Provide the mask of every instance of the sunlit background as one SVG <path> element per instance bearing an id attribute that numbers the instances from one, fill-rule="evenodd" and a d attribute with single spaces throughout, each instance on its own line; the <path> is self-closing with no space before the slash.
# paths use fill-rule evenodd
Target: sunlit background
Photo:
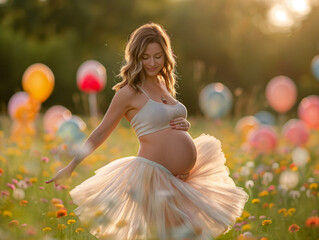
<path id="1" fill-rule="evenodd" d="M 231 175 L 237 186 L 243 187 L 249 195 L 244 211 L 228 233 L 220 236 L 217 240 L 254 240 L 319 239 L 319 147 L 319 0 L 79 0 L 0 0 L 0 239 L 40 240 L 95 239 L 82 224 L 74 213 L 75 206 L 70 199 L 69 190 L 92 175 L 95 170 L 116 159 L 137 154 L 138 140 L 128 122 L 124 118 L 105 143 L 84 161 L 76 170 L 71 179 L 58 186 L 43 183 L 69 162 L 77 150 L 84 154 L 87 150 L 80 147 L 82 142 L 99 123 L 113 96 L 112 86 L 121 80 L 117 75 L 123 63 L 124 48 L 131 32 L 146 22 L 155 22 L 163 25 L 171 38 L 174 53 L 177 63 L 177 98 L 188 108 L 188 119 L 191 123 L 190 134 L 193 138 L 205 132 L 220 139 Z M 120 229 L 128 223 L 120 221 L 115 226 Z M 193 239 L 185 234 L 184 239 Z"/>
<path id="2" fill-rule="evenodd" d="M 123 58 L 124 46 L 130 33 L 137 27 L 147 22 L 153 21 L 163 25 L 171 37 L 174 51 L 177 58 L 177 71 L 179 78 L 178 96 L 188 107 L 190 114 L 201 114 L 198 102 L 199 93 L 205 85 L 214 82 L 224 83 L 234 94 L 234 107 L 231 111 L 231 115 L 237 117 L 263 109 L 271 110 L 265 101 L 264 88 L 269 80 L 278 75 L 288 76 L 296 83 L 299 91 L 298 100 L 308 95 L 319 91 L 318 83 L 312 73 L 311 61 L 319 52 L 318 28 L 319 16 L 319 0 L 247 0 L 243 1 L 227 0 L 210 1 L 206 0 L 173 0 L 145 1 L 141 0 L 100 1 L 90 2 L 38 0 L 25 1 L 1 0 L 0 11 L 0 82 L 0 111 L 5 113 L 9 99 L 15 92 L 22 90 L 21 81 L 23 73 L 30 64 L 40 62 L 50 67 L 56 78 L 55 88 L 51 96 L 42 104 L 42 109 L 47 109 L 55 103 L 59 103 L 81 114 L 88 114 L 90 110 L 86 95 L 76 88 L 76 71 L 85 60 L 95 59 L 105 66 L 108 78 L 106 86 L 97 99 L 98 109 L 102 115 L 114 93 L 110 88 L 121 79 L 117 77 Z"/>

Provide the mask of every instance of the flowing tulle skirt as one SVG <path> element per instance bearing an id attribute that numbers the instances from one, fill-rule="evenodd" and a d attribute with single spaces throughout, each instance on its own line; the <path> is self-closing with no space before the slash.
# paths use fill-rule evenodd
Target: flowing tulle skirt
<path id="1" fill-rule="evenodd" d="M 220 141 L 211 136 L 203 134 L 194 140 L 197 151 L 197 160 L 195 165 L 186 181 L 182 181 L 171 174 L 167 168 L 155 162 L 142 157 L 127 157 L 116 160 L 97 170 L 95 175 L 74 188 L 70 193 L 74 203 L 78 206 L 75 211 L 82 223 L 89 228 L 91 233 L 99 239 L 130 240 L 137 239 L 211 239 L 229 230 L 237 218 L 241 215 L 248 196 L 242 188 L 236 187 L 229 175 L 228 169 L 225 165 L 226 160 L 222 151 Z"/>

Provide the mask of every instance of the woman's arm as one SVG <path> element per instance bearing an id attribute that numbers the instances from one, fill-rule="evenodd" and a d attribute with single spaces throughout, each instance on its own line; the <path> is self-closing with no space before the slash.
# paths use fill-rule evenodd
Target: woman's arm
<path id="1" fill-rule="evenodd" d="M 77 153 L 71 162 L 64 168 L 59 171 L 56 176 L 45 182 L 47 183 L 56 182 L 63 179 L 68 178 L 76 167 L 79 164 L 106 140 L 112 132 L 116 127 L 125 114 L 131 107 L 130 103 L 134 95 L 133 89 L 129 89 L 127 86 L 117 91 L 117 92 L 114 96 L 106 113 L 98 127 L 91 133 L 84 143 L 79 149 Z"/>

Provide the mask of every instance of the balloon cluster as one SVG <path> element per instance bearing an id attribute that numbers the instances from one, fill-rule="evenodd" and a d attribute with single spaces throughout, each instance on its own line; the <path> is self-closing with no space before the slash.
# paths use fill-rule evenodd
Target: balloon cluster
<path id="1" fill-rule="evenodd" d="M 76 144 L 80 142 L 84 139 L 85 135 L 83 131 L 86 129 L 86 124 L 82 119 L 77 116 L 73 115 L 68 109 L 60 105 L 56 105 L 51 107 L 44 113 L 43 120 L 43 124 L 45 132 L 51 135 L 57 136 L 61 138 L 64 143 L 71 145 Z"/>
<path id="2" fill-rule="evenodd" d="M 296 164 L 303 165 L 307 160 L 307 151 L 301 147 L 306 144 L 309 138 L 311 130 L 319 130 L 319 96 L 313 95 L 303 98 L 298 107 L 298 115 L 299 119 L 289 119 L 282 127 L 281 133 L 287 143 L 295 148 L 293 152 L 293 157 Z M 250 150 L 254 150 L 262 154 L 269 153 L 276 149 L 278 137 L 272 126 L 276 123 L 275 117 L 270 113 L 266 111 L 261 111 L 252 116 L 245 116 L 238 121 L 235 127 L 236 133 L 246 142 L 242 145 Z M 297 89 L 295 83 L 289 78 L 285 76 L 278 76 L 271 79 L 267 85 L 265 91 L 266 98 L 270 106 L 279 113 L 285 113 L 293 107 L 296 101 L 297 95 Z M 315 76 L 319 81 L 319 56 L 316 56 L 312 62 L 312 69 Z"/>
<path id="3" fill-rule="evenodd" d="M 54 86 L 54 76 L 51 70 L 45 65 L 40 63 L 36 63 L 28 67 L 25 71 L 22 78 L 22 85 L 24 92 L 23 91 L 15 93 L 10 99 L 8 105 L 8 109 L 9 115 L 13 121 L 13 125 L 11 131 L 11 139 L 15 141 L 21 139 L 26 135 L 34 135 L 36 132 L 34 124 L 34 121 L 41 107 L 41 103 L 42 103 L 49 97 L 53 90 Z"/>

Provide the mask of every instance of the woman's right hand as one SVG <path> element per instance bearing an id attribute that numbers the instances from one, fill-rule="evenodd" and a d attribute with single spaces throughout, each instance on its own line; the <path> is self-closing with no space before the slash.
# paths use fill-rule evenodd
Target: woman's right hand
<path id="1" fill-rule="evenodd" d="M 63 180 L 67 180 L 71 175 L 73 170 L 70 166 L 66 166 L 66 167 L 58 171 L 56 175 L 52 178 L 50 180 L 46 181 L 47 184 L 53 182 L 57 185 L 61 184 Z"/>

